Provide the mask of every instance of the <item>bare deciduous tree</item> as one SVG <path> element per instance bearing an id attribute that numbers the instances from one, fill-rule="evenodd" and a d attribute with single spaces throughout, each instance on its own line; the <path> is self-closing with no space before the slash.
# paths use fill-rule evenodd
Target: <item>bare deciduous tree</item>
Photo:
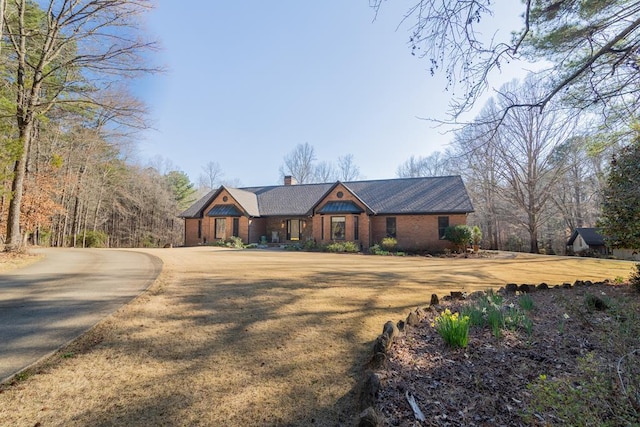
<path id="1" fill-rule="evenodd" d="M 218 162 L 210 161 L 206 164 L 202 168 L 203 173 L 199 177 L 199 187 L 209 190 L 211 190 L 218 187 L 224 174 L 220 165 Z"/>
<path id="2" fill-rule="evenodd" d="M 17 250 L 21 243 L 20 217 L 24 184 L 37 117 L 45 115 L 56 105 L 66 104 L 103 105 L 100 97 L 103 91 L 119 84 L 123 76 L 133 76 L 157 70 L 147 65 L 148 60 L 142 55 L 155 47 L 155 43 L 142 40 L 139 27 L 140 16 L 151 8 L 151 0 L 84 0 L 72 1 L 53 0 L 38 3 L 25 0 L 14 0 L 6 10 L 4 19 L 9 47 L 16 59 L 16 67 L 14 71 L 16 92 L 16 120 L 21 150 L 15 165 L 12 186 L 12 197 L 9 207 L 6 236 L 6 250 Z M 135 115 L 136 104 L 108 104 L 112 110 L 122 113 Z"/>
<path id="3" fill-rule="evenodd" d="M 418 157 L 412 156 L 397 168 L 396 175 L 401 178 L 416 177 L 431 177 L 448 175 L 451 171 L 451 166 L 449 157 L 438 150 L 430 155 L 425 157 L 419 156 Z"/>
<path id="4" fill-rule="evenodd" d="M 543 109 L 553 98 L 562 98 L 567 105 L 588 109 L 595 104 L 607 106 L 621 102 L 637 105 L 640 97 L 640 75 L 638 63 L 640 56 L 640 0 L 613 0 L 602 2 L 570 0 L 522 0 L 521 5 L 522 27 L 512 36 L 507 30 L 498 35 L 492 28 L 499 28 L 499 22 L 490 22 L 498 5 L 494 0 L 443 1 L 439 0 L 417 0 L 403 19 L 412 21 L 410 41 L 412 53 L 429 60 L 431 73 L 445 72 L 450 91 L 460 94 L 454 102 L 454 116 L 467 111 L 487 88 L 489 73 L 516 59 L 537 60 L 544 59 L 552 63 L 551 68 L 543 70 L 539 76 L 548 84 L 533 98 L 520 102 Z M 379 12 L 383 0 L 371 0 L 370 4 Z M 521 104 L 510 103 L 508 109 Z"/>
<path id="5" fill-rule="evenodd" d="M 338 173 L 332 163 L 327 161 L 322 161 L 314 166 L 314 172 L 313 181 L 319 183 L 333 182 L 338 179 Z"/>
<path id="6" fill-rule="evenodd" d="M 496 146 L 495 154 L 499 160 L 497 171 L 504 185 L 501 189 L 502 197 L 518 209 L 513 209 L 510 216 L 513 221 L 518 222 L 527 230 L 530 240 L 530 252 L 539 253 L 538 245 L 540 228 L 549 218 L 547 208 L 553 194 L 554 187 L 565 172 L 553 156 L 556 147 L 571 137 L 575 127 L 575 121 L 550 108 L 540 112 L 534 109 L 511 109 L 505 117 L 503 125 L 492 141 Z M 503 86 L 497 102 L 499 109 L 509 102 L 528 102 L 539 96 L 539 87 L 531 80 L 526 80 L 520 87 L 513 83 Z"/>
<path id="7" fill-rule="evenodd" d="M 353 181 L 361 178 L 360 169 L 355 163 L 353 154 L 347 154 L 338 158 L 338 178 L 344 182 Z"/>
<path id="8" fill-rule="evenodd" d="M 294 150 L 284 157 L 284 163 L 280 168 L 281 176 L 291 175 L 301 184 L 309 183 L 313 180 L 314 172 L 314 164 L 316 157 L 314 148 L 308 142 L 303 144 L 298 144 Z"/>

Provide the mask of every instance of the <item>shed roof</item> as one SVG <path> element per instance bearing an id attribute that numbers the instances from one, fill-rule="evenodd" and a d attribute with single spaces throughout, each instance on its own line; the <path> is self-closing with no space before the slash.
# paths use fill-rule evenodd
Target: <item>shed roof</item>
<path id="1" fill-rule="evenodd" d="M 583 228 L 576 228 L 573 232 L 568 242 L 568 245 L 573 245 L 574 242 L 579 234 L 588 246 L 604 246 L 605 244 L 604 238 L 599 232 L 597 228 Z"/>

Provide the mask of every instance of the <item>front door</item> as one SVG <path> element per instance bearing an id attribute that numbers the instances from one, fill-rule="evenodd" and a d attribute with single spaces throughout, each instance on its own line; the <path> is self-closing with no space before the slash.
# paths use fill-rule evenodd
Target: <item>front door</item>
<path id="1" fill-rule="evenodd" d="M 297 220 L 287 220 L 287 240 L 294 241 L 300 240 L 300 222 L 302 221 L 295 219 Z"/>

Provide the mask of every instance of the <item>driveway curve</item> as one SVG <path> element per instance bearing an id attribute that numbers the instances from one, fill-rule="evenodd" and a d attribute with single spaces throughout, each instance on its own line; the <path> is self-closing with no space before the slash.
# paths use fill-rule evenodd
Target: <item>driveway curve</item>
<path id="1" fill-rule="evenodd" d="M 142 252 L 96 249 L 39 249 L 34 252 L 45 254 L 41 261 L 22 269 L 0 274 L 0 381 L 4 381 L 79 336 L 102 319 L 130 301 L 152 284 L 162 269 L 162 261 L 155 256 Z"/>

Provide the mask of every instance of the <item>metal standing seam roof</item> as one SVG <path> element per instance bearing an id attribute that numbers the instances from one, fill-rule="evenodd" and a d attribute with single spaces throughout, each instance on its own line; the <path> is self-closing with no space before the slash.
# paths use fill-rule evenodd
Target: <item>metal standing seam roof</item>
<path id="1" fill-rule="evenodd" d="M 375 214 L 425 214 L 448 213 L 466 213 L 473 212 L 473 207 L 463 182 L 460 176 L 448 176 L 444 177 L 410 178 L 380 180 L 356 181 L 341 183 L 352 192 Z M 253 187 L 239 189 L 227 188 L 229 192 L 242 206 L 244 210 L 252 216 L 297 216 L 310 215 L 313 209 L 337 183 L 323 183 L 321 184 L 307 184 Z M 180 215 L 186 218 L 196 218 L 211 201 L 218 190 L 208 194 Z"/>
<path id="2" fill-rule="evenodd" d="M 206 215 L 212 217 L 238 217 L 244 215 L 235 205 L 231 204 L 217 204 L 212 207 L 207 213 Z"/>
<path id="3" fill-rule="evenodd" d="M 346 201 L 330 201 L 326 203 L 318 210 L 316 212 L 321 214 L 338 213 L 351 213 L 351 214 L 364 212 L 364 210 L 355 204 L 353 201 L 348 200 Z"/>

